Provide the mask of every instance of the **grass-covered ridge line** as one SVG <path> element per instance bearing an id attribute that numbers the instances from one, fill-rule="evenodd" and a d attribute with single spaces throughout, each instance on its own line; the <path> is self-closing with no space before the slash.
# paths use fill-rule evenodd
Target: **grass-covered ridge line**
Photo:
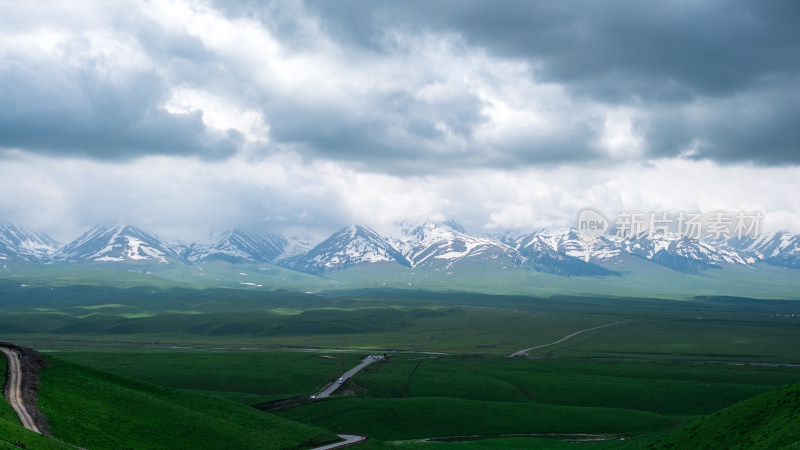
<path id="1" fill-rule="evenodd" d="M 82 365 L 168 387 L 206 392 L 232 399 L 251 405 L 279 398 L 287 398 L 299 395 L 305 396 L 318 392 L 329 382 L 361 362 L 363 355 L 354 353 L 292 352 L 174 352 L 105 352 L 61 353 L 59 357 Z"/>
<path id="2" fill-rule="evenodd" d="M 392 440 L 472 434 L 481 435 L 490 435 L 537 433 L 610 433 L 655 431 L 674 425 L 675 419 L 659 414 L 640 411 L 608 408 L 563 406 L 537 403 L 517 403 L 480 401 L 452 398 L 422 397 L 418 398 L 384 399 L 347 399 L 339 398 L 317 402 L 282 413 L 283 417 L 333 428 L 339 427 L 357 433 L 364 433 L 382 440 Z"/>
<path id="3" fill-rule="evenodd" d="M 41 372 L 41 384 L 38 404 L 43 413 L 47 415 L 53 435 L 75 445 L 87 448 L 135 448 L 140 449 L 181 448 L 297 448 L 307 445 L 336 440 L 336 436 L 326 430 L 287 420 L 232 402 L 116 376 L 48 356 L 51 368 Z"/>
<path id="4" fill-rule="evenodd" d="M 653 449 L 674 449 L 691 448 L 718 449 L 779 449 L 798 448 L 800 444 L 800 383 L 776 390 L 743 401 L 704 417 L 698 421 L 688 425 L 653 445 Z"/>
<path id="5" fill-rule="evenodd" d="M 439 436 L 449 436 L 548 433 L 589 433 L 625 435 L 627 439 L 580 446 L 606 448 L 638 448 L 703 415 L 798 379 L 798 369 L 791 366 L 734 365 L 719 363 L 677 363 L 665 361 L 634 361 L 576 358 L 523 359 L 481 355 L 452 355 L 390 354 L 388 361 L 370 365 L 347 382 L 336 398 L 307 404 L 277 414 L 341 432 L 359 432 L 373 437 L 367 448 L 381 448 L 379 441 L 411 440 Z M 357 362 L 364 355 L 357 353 L 296 351 L 203 352 L 180 350 L 169 352 L 91 352 L 59 354 L 59 358 L 167 386 L 224 397 L 248 405 L 261 401 L 307 395 Z M 425 443 L 436 448 L 497 448 L 562 448 L 559 440 L 531 438 L 498 438 L 466 443 Z M 423 444 L 407 442 L 401 445 L 416 448 Z"/>

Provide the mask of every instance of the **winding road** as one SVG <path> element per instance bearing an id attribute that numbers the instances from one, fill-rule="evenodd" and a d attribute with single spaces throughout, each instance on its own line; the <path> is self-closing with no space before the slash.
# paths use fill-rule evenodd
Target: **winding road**
<path id="1" fill-rule="evenodd" d="M 616 325 L 620 324 L 622 322 L 617 322 L 608 324 L 587 329 L 577 331 L 566 336 L 556 341 L 550 343 L 537 346 L 517 351 L 509 355 L 509 357 L 526 356 L 528 351 L 551 346 L 561 343 L 578 335 L 582 333 L 599 329 Z"/>
<path id="2" fill-rule="evenodd" d="M 359 371 L 368 365 L 376 361 L 383 359 L 383 356 L 367 356 L 359 365 L 351 369 L 341 376 L 342 383 L 336 381 L 331 384 L 318 394 L 316 395 L 315 399 L 320 399 L 328 397 L 342 385 L 344 381 L 345 381 Z"/>
<path id="3" fill-rule="evenodd" d="M 368 438 L 365 436 L 345 434 L 338 434 L 338 436 L 346 440 L 335 443 L 315 448 L 311 450 L 331 450 L 351 446 L 366 440 Z"/>
<path id="4" fill-rule="evenodd" d="M 320 399 L 328 397 L 335 391 L 349 378 L 368 365 L 376 361 L 383 359 L 383 356 L 367 356 L 361 363 L 348 371 L 340 377 L 341 382 L 335 381 L 314 397 L 314 399 Z M 341 448 L 357 444 L 368 439 L 364 436 L 347 434 L 339 434 L 338 436 L 345 440 L 336 443 L 314 448 L 313 450 L 329 450 Z"/>
<path id="5" fill-rule="evenodd" d="M 23 426 L 28 429 L 37 433 L 42 434 L 23 402 L 22 393 L 22 376 L 19 353 L 14 349 L 6 347 L 0 347 L 0 349 L 6 356 L 8 360 L 7 381 L 5 393 L 7 399 L 17 414 Z"/>

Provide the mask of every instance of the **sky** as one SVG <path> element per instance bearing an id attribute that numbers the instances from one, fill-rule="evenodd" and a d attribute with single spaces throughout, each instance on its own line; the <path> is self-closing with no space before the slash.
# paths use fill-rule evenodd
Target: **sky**
<path id="1" fill-rule="evenodd" d="M 120 221 L 170 236 L 231 227 L 272 234 L 302 229 L 329 232 L 353 222 L 378 228 L 397 221 L 454 220 L 473 233 L 490 233 L 572 225 L 580 208 L 591 207 L 613 217 L 618 211 L 761 211 L 765 229 L 800 232 L 800 3 L 792 1 L 471 1 L 99 1 L 84 0 L 19 2 L 0 0 L 0 222 L 23 224 L 66 242 L 94 225 Z"/>

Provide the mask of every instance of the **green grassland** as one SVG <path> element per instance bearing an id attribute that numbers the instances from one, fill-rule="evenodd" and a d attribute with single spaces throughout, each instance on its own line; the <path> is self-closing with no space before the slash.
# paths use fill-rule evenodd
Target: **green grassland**
<path id="1" fill-rule="evenodd" d="M 281 413 L 285 417 L 334 429 L 338 427 L 392 441 L 447 436 L 566 433 L 591 433 L 654 437 L 694 418 L 798 379 L 800 368 L 789 367 L 738 366 L 723 364 L 680 364 L 661 362 L 574 359 L 570 358 L 536 359 L 503 358 L 473 355 L 448 356 L 392 355 L 386 363 L 373 364 L 348 382 L 344 388 L 351 395 L 306 405 Z"/>
<path id="2" fill-rule="evenodd" d="M 20 423 L 18 416 L 9 403 L 4 400 L 0 402 L 0 449 L 20 449 L 15 443 L 21 443 L 28 448 L 43 449 L 47 450 L 52 449 L 72 449 L 73 447 L 66 444 L 30 431 L 24 428 Z M 0 356 L 0 386 L 5 386 L 7 362 L 5 356 Z"/>
<path id="3" fill-rule="evenodd" d="M 285 449 L 332 438 L 330 432 L 362 433 L 373 438 L 363 448 L 427 447 L 438 448 L 563 448 L 565 444 L 589 448 L 640 448 L 722 408 L 800 380 L 800 303 L 799 301 L 698 295 L 677 300 L 642 297 L 573 296 L 550 292 L 540 296 L 409 290 L 386 285 L 371 289 L 345 289 L 343 281 L 335 290 L 309 293 L 278 289 L 204 287 L 133 272 L 115 284 L 69 284 L 67 274 L 54 284 L 31 276 L 26 283 L 7 278 L 0 279 L 0 331 L 2 339 L 46 351 L 54 367 L 43 372 L 40 404 L 59 439 L 87 448 L 198 447 L 264 448 L 265 441 Z M 315 393 L 369 353 L 388 353 L 388 361 L 373 364 L 348 381 L 334 398 L 301 404 L 271 416 L 249 405 Z M 0 408 L 0 438 L 27 434 Z M 529 351 L 532 358 L 507 358 L 511 352 L 554 342 L 571 333 L 604 325 L 557 344 Z M 599 434 L 605 441 L 568 444 L 572 437 L 551 435 Z M 458 442 L 427 441 L 455 435 Z M 227 283 L 236 284 L 237 274 L 228 274 Z"/>
<path id="4" fill-rule="evenodd" d="M 101 352 L 59 353 L 59 357 L 82 365 L 164 386 L 212 394 L 250 405 L 298 395 L 306 396 L 318 392 L 329 382 L 359 363 L 362 355 L 339 352 L 330 353 L 286 351 L 266 352 L 174 352 L 160 352 L 138 353 L 131 352 L 117 353 Z"/>
<path id="5" fill-rule="evenodd" d="M 41 385 L 38 402 L 40 409 L 48 419 L 52 435 L 72 444 L 88 448 L 294 448 L 315 443 L 337 440 L 335 436 L 325 430 L 279 418 L 233 402 L 116 376 L 49 357 L 50 368 L 41 372 Z"/>
<path id="6" fill-rule="evenodd" d="M 333 398 L 301 405 L 278 415 L 334 431 L 366 434 L 379 443 L 400 447 L 481 448 L 476 443 L 464 442 L 417 442 L 426 438 L 481 435 L 488 438 L 508 434 L 539 435 L 535 437 L 495 438 L 484 442 L 501 448 L 526 442 L 533 448 L 557 448 L 566 437 L 546 439 L 540 435 L 562 434 L 599 434 L 610 441 L 570 444 L 588 448 L 638 448 L 660 438 L 676 428 L 735 403 L 800 379 L 800 367 L 737 364 L 556 357 L 532 359 L 479 355 L 435 355 L 391 353 L 386 361 L 372 364 L 350 379 Z M 171 353 L 105 352 L 60 353 L 60 358 L 172 387 L 220 393 L 234 383 L 241 395 L 229 398 L 249 405 L 265 400 L 307 395 L 319 389 L 321 380 L 333 380 L 341 373 L 340 366 L 354 365 L 363 354 L 285 351 L 277 352 L 198 352 L 176 351 Z M 297 376 L 277 376 L 271 367 Z"/>
<path id="7" fill-rule="evenodd" d="M 173 262 L 169 264 L 104 263 L 59 265 L 22 263 L 12 264 L 0 273 L 0 279 L 12 283 L 46 287 L 84 285 L 124 288 L 147 286 L 162 288 L 180 287 L 190 289 L 224 288 L 260 292 L 283 290 L 302 292 L 318 292 L 335 295 L 356 289 L 393 289 L 415 292 L 423 291 L 513 295 L 545 297 L 562 295 L 660 298 L 679 299 L 701 295 L 716 296 L 740 296 L 765 299 L 796 299 L 800 286 L 800 278 L 795 270 L 759 264 L 756 271 L 747 266 L 728 264 L 694 274 L 684 274 L 653 263 L 642 264 L 640 259 L 631 256 L 633 261 L 608 264 L 608 269 L 618 272 L 621 276 L 595 277 L 564 277 L 537 272 L 527 267 L 494 267 L 489 269 L 483 264 L 458 262 L 446 268 L 422 267 L 411 269 L 395 264 L 365 264 L 320 276 L 303 273 L 270 264 L 232 264 L 220 261 L 211 261 L 196 265 Z"/>
<path id="8" fill-rule="evenodd" d="M 797 448 L 800 441 L 800 383 L 772 391 L 736 404 L 703 418 L 677 431 L 666 438 L 655 443 L 652 448 L 661 449 L 680 449 L 689 447 L 711 449 L 770 449 Z"/>
<path id="9" fill-rule="evenodd" d="M 357 433 L 366 433 L 380 440 L 400 440 L 438 436 L 522 434 L 529 433 L 632 433 L 660 430 L 675 423 L 668 417 L 652 413 L 609 408 L 575 407 L 535 403 L 477 401 L 453 398 L 426 397 L 422 398 L 384 399 L 336 399 L 318 402 L 292 410 L 281 415 L 300 421 L 306 421 L 335 430 L 352 430 Z"/>
<path id="10" fill-rule="evenodd" d="M 575 331 L 613 323 L 617 325 L 583 334 L 562 344 L 540 351 L 572 356 L 588 356 L 677 359 L 720 359 L 754 361 L 800 361 L 800 348 L 785 346 L 785 341 L 800 337 L 800 302 L 726 297 L 697 297 L 681 301 L 630 297 L 624 298 L 555 296 L 542 298 L 461 293 L 416 292 L 387 289 L 343 292 L 334 296 L 278 290 L 264 291 L 212 288 L 204 289 L 141 287 L 121 288 L 87 285 L 65 286 L 21 286 L 7 282 L 0 284 L 0 327 L 7 339 L 40 349 L 111 349 L 188 347 L 237 349 L 252 348 L 310 347 L 376 351 L 396 349 L 441 352 L 503 354 L 554 341 Z"/>
<path id="11" fill-rule="evenodd" d="M 800 288 L 800 278 L 795 270 L 763 265 L 759 265 L 757 270 L 741 265 L 723 264 L 721 268 L 708 270 L 694 274 L 684 274 L 656 264 L 642 264 L 637 261 L 632 264 L 608 265 L 608 269 L 619 272 L 622 276 L 607 276 L 565 277 L 537 272 L 525 267 L 511 267 L 488 270 L 483 264 L 456 263 L 444 270 L 425 268 L 408 269 L 394 265 L 369 264 L 352 267 L 345 271 L 328 273 L 325 277 L 334 283 L 326 288 L 332 291 L 354 289 L 382 289 L 391 288 L 412 291 L 453 292 L 535 296 L 539 297 L 560 296 L 588 296 L 638 297 L 680 299 L 701 295 L 716 296 L 742 296 L 754 298 L 797 299 Z"/>

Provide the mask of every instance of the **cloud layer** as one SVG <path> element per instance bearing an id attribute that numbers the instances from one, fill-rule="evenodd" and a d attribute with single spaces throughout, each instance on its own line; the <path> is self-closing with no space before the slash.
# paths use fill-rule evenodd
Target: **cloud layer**
<path id="1" fill-rule="evenodd" d="M 797 226 L 800 207 L 772 199 L 800 173 L 800 88 L 800 6 L 780 1 L 747 2 L 429 1 L 424 3 L 343 1 L 271 2 L 136 1 L 86 2 L 0 3 L 0 172 L 9 195 L 0 204 L 6 220 L 24 220 L 49 227 L 69 215 L 75 227 L 91 220 L 149 222 L 166 227 L 194 219 L 220 223 L 331 224 L 359 219 L 386 221 L 392 210 L 428 216 L 454 216 L 484 229 L 513 228 L 561 220 L 580 206 L 655 208 L 660 204 L 697 206 L 698 200 L 683 189 L 661 195 L 659 186 L 636 187 L 613 181 L 645 173 L 656 182 L 695 185 L 703 177 L 710 203 L 728 209 L 743 204 L 775 212 L 787 226 Z M 730 174 L 758 181 L 761 191 L 740 192 Z M 37 209 L 38 200 L 51 205 L 44 211 Z M 215 221 L 211 210 L 227 217 Z"/>

